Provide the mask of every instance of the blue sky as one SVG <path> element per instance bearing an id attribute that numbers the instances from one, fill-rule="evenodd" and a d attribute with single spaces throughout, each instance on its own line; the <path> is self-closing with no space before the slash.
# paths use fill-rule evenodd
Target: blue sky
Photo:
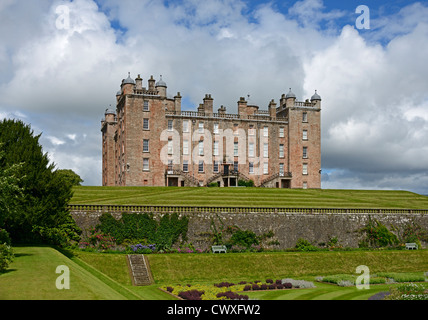
<path id="1" fill-rule="evenodd" d="M 236 100 L 250 94 L 251 102 L 265 109 L 272 98 L 276 100 L 291 87 L 300 101 L 309 98 L 316 89 L 322 98 L 322 188 L 399 189 L 428 194 L 428 77 L 428 63 L 428 1 L 354 1 L 308 0 L 294 1 L 182 0 L 178 1 L 128 0 L 52 0 L 38 1 L 2 0 L 0 6 L 0 118 L 19 118 L 30 124 L 36 132 L 42 132 L 42 142 L 44 149 L 59 168 L 70 168 L 80 174 L 87 185 L 101 185 L 101 142 L 100 123 L 104 110 L 115 104 L 115 95 L 123 78 L 140 74 L 145 82 L 152 74 L 157 80 L 161 74 L 168 85 L 168 94 L 173 95 L 179 90 L 183 97 L 183 108 L 193 110 L 207 93 L 213 94 L 215 109 L 224 104 L 230 113 L 236 112 Z M 370 9 L 370 30 L 357 29 L 355 8 L 364 4 Z M 60 5 L 69 9 L 69 27 L 62 28 Z"/>

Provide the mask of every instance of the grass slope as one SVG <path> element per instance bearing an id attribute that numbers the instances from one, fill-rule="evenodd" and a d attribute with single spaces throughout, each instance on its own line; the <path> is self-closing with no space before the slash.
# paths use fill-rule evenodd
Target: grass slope
<path id="1" fill-rule="evenodd" d="M 355 274 L 356 266 L 365 265 L 369 267 L 370 273 L 383 272 L 415 272 L 426 271 L 428 264 L 428 250 L 406 251 L 389 251 L 360 251 L 338 252 L 309 252 L 305 253 L 283 252 L 208 254 L 189 254 L 147 255 L 155 282 L 163 284 L 231 281 L 229 282 L 264 280 L 268 278 L 276 279 L 288 277 L 293 278 L 302 278 L 344 273 Z"/>
<path id="2" fill-rule="evenodd" d="M 127 205 L 162 205 L 185 206 L 223 206 L 268 207 L 302 207 L 347 208 L 391 208 L 428 209 L 428 197 L 405 191 L 344 190 L 320 189 L 311 189 L 307 190 L 293 189 L 247 188 L 215 188 L 163 187 L 75 187 L 71 204 L 104 204 Z"/>
<path id="3" fill-rule="evenodd" d="M 115 300 L 132 299 L 163 300 L 175 298 L 157 289 L 162 285 L 207 283 L 217 283 L 223 281 L 244 281 L 264 280 L 268 278 L 276 279 L 285 277 L 304 278 L 314 282 L 314 276 L 342 273 L 355 274 L 355 267 L 361 264 L 369 266 L 371 273 L 382 272 L 407 272 L 426 271 L 428 256 L 428 250 L 406 251 L 368 251 L 293 253 L 282 252 L 272 253 L 240 253 L 216 255 L 212 254 L 158 254 L 148 255 L 156 285 L 141 287 L 131 286 L 125 254 L 105 254 L 75 251 L 70 258 L 51 247 L 14 247 L 16 258 L 6 273 L 0 274 L 0 300 Z M 265 300 L 331 300 L 366 299 L 377 292 L 389 290 L 389 285 L 374 285 L 368 290 L 359 290 L 354 287 L 343 288 L 330 284 L 316 283 L 316 289 L 307 289 L 249 292 L 250 297 Z M 67 265 L 70 269 L 70 290 L 58 290 L 54 284 L 59 275 L 54 272 L 58 265 Z"/>
<path id="4" fill-rule="evenodd" d="M 0 275 L 0 300 L 13 300 L 17 299 L 22 300 L 121 300 L 129 298 L 112 289 L 112 288 L 84 268 L 56 250 L 50 247 L 14 247 L 15 258 L 6 273 Z M 58 265 L 64 265 L 70 268 L 70 290 L 60 290 L 56 288 L 56 279 L 61 274 L 55 274 Z"/>

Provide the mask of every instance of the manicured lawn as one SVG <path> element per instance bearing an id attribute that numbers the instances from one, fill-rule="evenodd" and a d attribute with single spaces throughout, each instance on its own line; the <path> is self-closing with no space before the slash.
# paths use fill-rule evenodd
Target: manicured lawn
<path id="1" fill-rule="evenodd" d="M 131 286 L 125 254 L 108 254 L 74 251 L 72 255 L 66 255 L 50 247 L 14 247 L 16 258 L 6 273 L 0 274 L 0 300 L 30 300 L 34 299 L 49 300 L 116 300 L 129 299 L 165 300 L 175 298 L 157 289 L 163 285 L 207 283 L 211 284 L 223 281 L 236 282 L 287 278 L 312 280 L 317 288 L 248 292 L 250 298 L 273 300 L 297 300 L 365 299 L 380 291 L 388 291 L 390 285 L 371 285 L 370 290 L 359 290 L 354 287 L 339 287 L 335 285 L 315 282 L 315 276 L 344 273 L 355 274 L 355 268 L 359 265 L 368 265 L 371 273 L 382 272 L 416 272 L 427 271 L 428 261 L 428 250 L 406 251 L 367 251 L 298 253 L 288 252 L 260 253 L 196 254 L 155 254 L 147 255 L 156 284 L 143 287 Z M 54 272 L 58 265 L 67 265 L 70 269 L 70 290 L 58 290 L 55 285 L 56 278 L 60 275 Z"/>
<path id="2" fill-rule="evenodd" d="M 269 278 L 278 279 L 289 277 L 294 279 L 344 273 L 354 274 L 357 266 L 364 265 L 369 267 L 370 273 L 383 272 L 421 272 L 428 268 L 428 250 L 407 251 L 403 250 L 397 251 L 358 251 L 336 252 L 310 252 L 304 253 L 286 252 L 252 253 L 202 254 L 157 254 L 147 255 L 149 260 L 153 276 L 157 283 L 163 284 L 228 281 L 232 282 L 262 280 Z"/>
<path id="3" fill-rule="evenodd" d="M 369 289 L 358 289 L 354 286 L 350 287 L 340 287 L 335 285 L 320 283 L 313 281 L 316 288 L 304 289 L 280 290 L 274 290 L 250 292 L 245 292 L 249 297 L 250 299 L 271 300 L 365 300 L 377 293 L 383 291 L 389 291 L 391 285 L 371 285 Z"/>
<path id="4" fill-rule="evenodd" d="M 16 299 L 25 300 L 119 300 L 127 299 L 127 297 L 114 290 L 109 286 L 98 278 L 53 248 L 47 247 L 13 247 L 16 257 L 7 272 L 0 275 L 0 300 L 12 300 Z M 58 265 L 64 265 L 70 268 L 70 290 L 60 290 L 56 288 L 56 279 L 61 274 L 55 274 Z"/>
<path id="5" fill-rule="evenodd" d="M 106 204 L 129 205 L 166 205 L 189 206 L 234 206 L 257 207 L 304 207 L 337 208 L 391 208 L 428 209 L 428 197 L 405 191 L 341 190 L 322 189 L 312 190 L 284 189 L 256 188 L 192 188 L 186 187 L 182 188 L 176 187 L 75 187 L 71 204 Z"/>

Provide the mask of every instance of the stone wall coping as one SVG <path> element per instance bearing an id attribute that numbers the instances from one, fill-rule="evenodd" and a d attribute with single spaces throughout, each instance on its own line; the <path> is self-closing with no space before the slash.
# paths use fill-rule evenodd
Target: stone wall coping
<path id="1" fill-rule="evenodd" d="M 148 205 L 107 205 L 85 204 L 71 204 L 67 206 L 70 211 L 77 212 L 81 211 L 88 212 L 129 213 L 135 212 L 136 213 L 154 212 L 163 213 L 249 213 L 289 213 L 312 214 L 428 214 L 428 209 L 415 209 L 393 208 L 307 208 L 285 207 L 234 207 L 212 206 L 170 206 Z"/>

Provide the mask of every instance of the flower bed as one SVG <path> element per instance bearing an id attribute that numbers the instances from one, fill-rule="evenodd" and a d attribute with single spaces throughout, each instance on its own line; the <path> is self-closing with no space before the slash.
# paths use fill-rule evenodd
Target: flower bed
<path id="1" fill-rule="evenodd" d="M 166 286 L 160 288 L 182 299 L 187 300 L 247 300 L 249 299 L 248 295 L 240 294 L 242 292 L 265 290 L 274 290 L 300 288 L 310 288 L 315 287 L 312 282 L 302 280 L 286 279 L 273 281 L 272 279 L 267 279 L 264 283 L 258 280 L 251 282 L 242 281 L 236 284 L 235 283 L 225 282 L 217 283 L 213 285 L 200 285 L 202 284 L 192 285 L 188 284 L 186 285 Z"/>

